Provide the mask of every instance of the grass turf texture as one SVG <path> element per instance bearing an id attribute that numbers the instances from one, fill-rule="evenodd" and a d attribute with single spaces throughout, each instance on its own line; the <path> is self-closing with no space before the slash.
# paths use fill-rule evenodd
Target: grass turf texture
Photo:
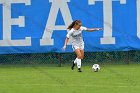
<path id="1" fill-rule="evenodd" d="M 140 64 L 134 65 L 100 65 L 102 69 L 98 72 L 93 72 L 91 69 L 92 65 L 87 65 L 82 67 L 83 72 L 78 74 L 77 69 L 77 67 L 73 72 L 68 65 L 61 67 L 52 66 L 44 65 L 0 65 L 0 93 L 139 93 L 140 89 Z"/>

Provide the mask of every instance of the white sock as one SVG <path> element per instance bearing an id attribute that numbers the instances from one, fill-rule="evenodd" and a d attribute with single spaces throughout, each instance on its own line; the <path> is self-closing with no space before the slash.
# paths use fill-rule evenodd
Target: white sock
<path id="1" fill-rule="evenodd" d="M 77 57 L 74 61 L 74 64 L 78 63 L 77 62 Z"/>
<path id="2" fill-rule="evenodd" d="M 80 68 L 81 68 L 81 59 L 78 59 L 77 57 L 77 67 Z"/>

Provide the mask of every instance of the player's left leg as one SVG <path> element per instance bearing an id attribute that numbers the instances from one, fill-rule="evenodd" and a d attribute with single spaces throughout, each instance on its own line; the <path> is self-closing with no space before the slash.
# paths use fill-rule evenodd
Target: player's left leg
<path id="1" fill-rule="evenodd" d="M 84 49 L 80 50 L 81 54 L 81 59 L 84 59 Z"/>

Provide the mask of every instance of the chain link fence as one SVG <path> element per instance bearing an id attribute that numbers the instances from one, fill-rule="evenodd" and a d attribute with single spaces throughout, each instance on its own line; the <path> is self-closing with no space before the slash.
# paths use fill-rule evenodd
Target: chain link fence
<path id="1" fill-rule="evenodd" d="M 54 53 L 50 53 L 34 54 L 14 54 L 0 55 L 0 64 L 55 64 L 59 66 L 61 66 L 63 64 L 71 64 L 71 63 L 76 57 L 77 56 L 73 53 L 56 53 L 52 52 Z M 100 63 L 100 64 L 104 63 L 107 64 L 105 63 L 118 64 L 127 64 L 140 63 L 140 51 L 118 51 L 114 52 L 85 52 L 85 57 L 82 61 L 82 62 L 87 64 L 92 63 Z"/>

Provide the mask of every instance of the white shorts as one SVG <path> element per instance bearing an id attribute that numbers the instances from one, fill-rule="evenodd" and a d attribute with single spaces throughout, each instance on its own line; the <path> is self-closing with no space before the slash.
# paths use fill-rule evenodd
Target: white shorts
<path id="1" fill-rule="evenodd" d="M 73 51 L 75 51 L 77 49 L 84 50 L 84 44 L 80 45 L 72 45 Z"/>

